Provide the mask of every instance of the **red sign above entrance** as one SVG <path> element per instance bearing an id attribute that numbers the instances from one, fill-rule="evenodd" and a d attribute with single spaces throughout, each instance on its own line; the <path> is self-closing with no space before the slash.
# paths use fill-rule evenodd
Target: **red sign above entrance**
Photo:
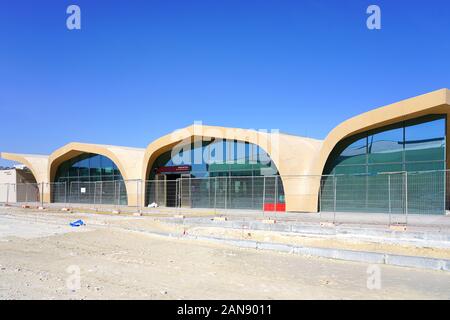
<path id="1" fill-rule="evenodd" d="M 191 170 L 191 166 L 189 165 L 182 165 L 178 166 L 170 166 L 160 167 L 156 169 L 156 172 L 159 173 L 164 173 L 183 172 L 190 172 Z"/>

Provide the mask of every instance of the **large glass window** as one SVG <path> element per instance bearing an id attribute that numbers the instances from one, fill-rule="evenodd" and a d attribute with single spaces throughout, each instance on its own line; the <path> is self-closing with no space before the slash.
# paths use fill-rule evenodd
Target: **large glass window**
<path id="1" fill-rule="evenodd" d="M 180 146 L 176 149 L 168 151 L 160 155 L 153 163 L 148 176 L 148 180 L 154 180 L 159 168 L 186 165 L 191 167 L 185 173 L 193 177 L 236 176 L 248 176 L 277 175 L 278 171 L 272 162 L 269 155 L 261 148 L 255 145 L 235 140 L 227 141 L 218 139 L 210 141 L 193 142 L 184 146 Z M 179 172 L 172 172 L 166 174 L 179 174 Z"/>
<path id="2" fill-rule="evenodd" d="M 325 181 L 321 196 L 326 199 L 334 195 L 334 191 L 338 194 L 336 206 L 336 210 L 347 211 L 379 211 L 388 210 L 389 206 L 387 202 L 389 197 L 386 192 L 389 188 L 388 184 L 392 183 L 395 192 L 403 188 L 401 179 L 394 175 L 391 182 L 386 175 L 378 176 L 382 173 L 420 172 L 434 170 L 444 170 L 446 166 L 446 115 L 430 115 L 415 119 L 401 122 L 388 126 L 365 132 L 342 140 L 331 153 L 324 170 L 324 175 L 332 175 L 336 177 Z M 434 190 L 445 190 L 444 179 L 437 179 L 425 181 L 427 175 L 418 175 L 408 181 L 407 196 L 409 212 L 414 212 L 414 208 L 418 208 L 423 211 L 438 213 L 444 212 L 445 199 L 436 199 L 436 197 L 445 197 L 444 193 Z M 321 210 L 335 209 L 325 206 Z M 429 199 L 418 204 L 419 199 Z M 327 185 L 333 182 L 337 185 Z M 333 192 L 333 194 L 325 194 L 327 192 Z M 423 208 L 428 205 L 433 207 Z"/>
<path id="3" fill-rule="evenodd" d="M 354 141 L 352 141 L 356 139 L 352 138 L 344 144 L 340 144 L 338 147 L 338 155 L 334 161 L 334 166 L 341 165 L 347 165 L 364 164 L 366 163 L 367 145 L 367 136 Z"/>
<path id="4" fill-rule="evenodd" d="M 419 162 L 428 161 L 426 162 L 438 161 L 442 162 L 445 161 L 445 119 L 438 119 L 421 123 L 417 123 L 417 121 L 411 121 L 406 123 L 405 130 L 405 162 Z"/>
<path id="5" fill-rule="evenodd" d="M 118 204 L 127 205 L 126 187 L 121 174 L 114 162 L 102 155 L 88 153 L 84 153 L 60 164 L 56 172 L 52 194 L 54 202 L 106 204 Z"/>
<path id="6" fill-rule="evenodd" d="M 400 128 L 396 128 L 385 130 L 368 135 L 368 144 L 367 148 L 368 154 L 368 163 L 398 163 L 403 161 L 403 127 L 398 127 Z"/>
<path id="7" fill-rule="evenodd" d="M 212 139 L 211 141 L 188 141 L 183 145 L 176 146 L 158 156 L 152 164 L 147 177 L 146 194 L 146 204 L 154 202 L 164 206 L 174 206 L 178 204 L 182 206 L 199 207 L 261 209 L 263 205 L 262 201 L 264 192 L 271 197 L 265 199 L 265 203 L 271 203 L 284 204 L 284 189 L 276 167 L 265 150 L 256 145 L 241 141 L 233 140 Z M 217 179 L 202 179 L 215 177 Z M 189 180 L 182 179 L 189 176 Z"/>

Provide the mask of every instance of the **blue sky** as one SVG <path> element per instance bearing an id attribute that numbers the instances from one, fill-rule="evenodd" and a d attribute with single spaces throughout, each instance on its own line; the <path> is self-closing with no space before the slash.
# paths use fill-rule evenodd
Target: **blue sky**
<path id="1" fill-rule="evenodd" d="M 445 0 L 416 1 L 310 0 L 282 1 L 226 0 L 190 1 L 163 0 L 159 1 L 29 0 L 1 0 L 0 21 L 0 151 L 46 154 L 67 143 L 74 141 L 144 147 L 155 138 L 200 120 L 205 124 L 260 129 L 279 129 L 284 132 L 322 139 L 335 126 L 347 118 L 380 106 L 423 93 L 450 86 L 450 3 Z M 366 26 L 366 8 L 371 4 L 380 5 L 382 14 L 382 30 L 368 30 Z M 75 3 L 81 7 L 81 30 L 69 31 L 66 27 L 66 7 Z M 0 166 L 9 163 L 0 159 Z"/>

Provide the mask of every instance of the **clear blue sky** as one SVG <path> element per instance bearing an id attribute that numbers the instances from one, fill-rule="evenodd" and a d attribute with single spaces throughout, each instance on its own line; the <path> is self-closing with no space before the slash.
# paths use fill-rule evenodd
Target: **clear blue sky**
<path id="1" fill-rule="evenodd" d="M 278 129 L 282 131 L 322 139 L 335 126 L 347 118 L 385 104 L 445 87 L 450 87 L 450 2 L 446 0 L 415 1 L 311 0 L 281 1 L 257 0 L 159 1 L 39 0 L 1 0 L 0 16 L 0 151 L 46 154 L 67 143 L 74 141 L 144 147 L 155 138 L 199 120 L 206 124 L 259 129 Z M 371 4 L 380 5 L 382 12 L 382 29 L 374 31 L 366 29 L 366 8 Z M 66 7 L 74 3 L 81 7 L 82 30 L 70 31 L 66 28 Z M 0 159 L 0 165 L 8 164 Z"/>

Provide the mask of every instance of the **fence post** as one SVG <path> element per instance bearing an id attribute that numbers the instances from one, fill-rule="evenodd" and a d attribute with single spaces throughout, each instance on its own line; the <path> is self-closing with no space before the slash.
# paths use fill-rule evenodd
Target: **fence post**
<path id="1" fill-rule="evenodd" d="M 263 176 L 263 192 L 262 207 L 263 217 L 265 214 L 265 199 L 266 183 L 266 176 Z"/>
<path id="2" fill-rule="evenodd" d="M 41 182 L 41 206 L 44 207 L 44 182 Z"/>
<path id="3" fill-rule="evenodd" d="M 121 184 L 119 180 L 118 189 L 118 194 L 117 203 L 118 207 L 120 205 L 121 191 Z"/>
<path id="4" fill-rule="evenodd" d="M 96 193 L 97 187 L 96 188 L 97 182 L 96 180 L 94 183 L 94 195 L 93 195 L 94 197 L 93 201 L 95 206 L 96 203 L 96 199 L 97 199 Z"/>
<path id="5" fill-rule="evenodd" d="M 333 183 L 334 181 L 333 188 L 334 199 L 333 208 L 334 208 L 333 213 L 333 222 L 334 224 L 336 220 L 336 216 L 337 198 L 337 187 L 336 189 L 337 181 L 337 176 L 333 176 Z"/>
<path id="6" fill-rule="evenodd" d="M 255 209 L 254 196 L 254 175 L 253 175 L 254 173 L 252 172 L 252 178 L 251 176 L 252 181 L 251 179 L 252 183 L 252 209 Z"/>
<path id="7" fill-rule="evenodd" d="M 278 194 L 278 176 L 275 176 L 275 182 L 274 199 L 275 197 L 274 202 L 274 212 L 276 218 L 277 215 L 277 210 Z"/>
<path id="8" fill-rule="evenodd" d="M 318 206 L 319 216 L 319 221 L 322 221 L 322 213 L 321 215 L 322 209 L 322 176 L 319 176 L 319 202 Z"/>
<path id="9" fill-rule="evenodd" d="M 389 216 L 389 225 L 391 225 L 391 210 L 392 212 L 391 207 L 391 185 L 390 174 L 388 174 L 388 200 Z"/>
<path id="10" fill-rule="evenodd" d="M 442 172 L 444 173 L 443 176 L 444 179 L 443 184 L 443 198 L 444 202 L 443 204 L 444 214 L 446 213 L 447 201 L 446 203 L 447 195 L 446 197 L 447 181 L 446 175 L 447 171 L 445 170 Z"/>
<path id="11" fill-rule="evenodd" d="M 217 199 L 217 175 L 214 179 L 214 185 L 215 183 L 214 192 L 214 211 L 216 215 L 217 213 L 217 209 L 216 205 Z"/>
<path id="12" fill-rule="evenodd" d="M 225 176 L 225 214 L 227 211 L 227 207 L 228 191 L 228 178 L 229 177 Z"/>
<path id="13" fill-rule="evenodd" d="M 7 206 L 9 203 L 9 185 L 11 184 L 7 183 L 7 187 L 6 202 Z"/>
<path id="14" fill-rule="evenodd" d="M 189 208 L 192 208 L 192 186 L 191 181 L 192 183 L 192 177 L 189 177 Z"/>
<path id="15" fill-rule="evenodd" d="M 405 171 L 405 212 L 405 223 L 407 226 L 408 220 L 408 173 L 409 172 Z"/>

